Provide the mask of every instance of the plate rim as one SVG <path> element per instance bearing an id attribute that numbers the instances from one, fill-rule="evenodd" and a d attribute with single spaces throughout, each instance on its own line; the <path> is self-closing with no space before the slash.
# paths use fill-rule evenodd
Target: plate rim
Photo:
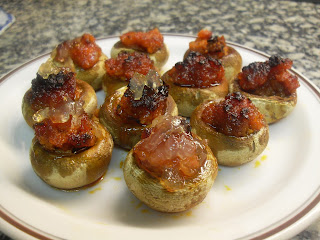
<path id="1" fill-rule="evenodd" d="M 276 234 L 280 234 L 286 230 L 288 230 L 290 226 L 300 223 L 306 217 L 311 214 L 319 208 L 320 198 L 320 190 L 317 195 L 315 191 L 315 196 L 310 195 L 306 202 L 310 202 L 295 214 L 279 225 L 278 225 L 273 228 L 269 225 L 270 230 L 265 230 L 267 231 L 259 235 L 259 231 L 254 232 L 247 236 L 240 237 L 242 238 L 250 237 L 255 240 L 262 239 L 275 236 Z M 6 208 L 0 204 L 0 216 L 6 223 L 27 234 L 32 237 L 39 239 L 51 240 L 54 239 L 63 239 L 30 225 L 22 220 L 17 216 L 6 210 Z M 26 61 L 26 62 L 11 70 L 0 78 L 0 86 L 11 77 L 11 76 L 27 66 L 40 59 L 51 54 L 48 52 Z M 305 76 L 295 69 L 293 68 L 290 70 L 299 77 L 303 82 L 306 86 L 310 92 L 314 93 L 319 103 L 320 101 L 320 89 L 310 80 Z M 272 55 L 266 53 L 244 45 L 230 41 L 226 41 L 228 45 L 234 46 L 254 53 L 262 56 L 263 57 L 268 58 Z M 164 37 L 168 36 L 171 37 L 196 38 L 196 36 L 194 35 L 178 33 L 163 33 Z M 115 38 L 119 38 L 120 35 L 111 35 L 109 36 L 97 38 L 97 42 Z"/>

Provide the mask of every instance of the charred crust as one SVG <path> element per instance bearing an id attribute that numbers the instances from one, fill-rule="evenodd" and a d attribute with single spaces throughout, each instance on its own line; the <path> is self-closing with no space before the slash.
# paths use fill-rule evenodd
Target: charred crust
<path id="1" fill-rule="evenodd" d="M 158 105 L 159 102 L 167 98 L 169 89 L 168 85 L 164 84 L 164 85 L 158 87 L 156 92 L 151 88 L 145 85 L 143 90 L 142 97 L 138 100 L 134 100 L 133 93 L 128 87 L 126 91 L 125 90 L 124 96 L 129 98 L 133 108 L 141 107 L 145 107 L 150 110 L 152 111 L 156 109 Z"/>
<path id="2" fill-rule="evenodd" d="M 74 77 L 75 74 L 72 72 L 67 72 L 61 71 L 57 74 L 50 74 L 47 79 L 42 77 L 41 75 L 37 73 L 37 77 L 36 78 L 32 80 L 32 86 L 31 88 L 34 96 L 38 96 L 41 97 L 44 93 L 52 91 L 52 90 L 61 88 L 64 84 Z"/>
<path id="3" fill-rule="evenodd" d="M 274 67 L 279 65 L 283 63 L 285 63 L 286 59 L 284 59 L 279 55 L 274 55 L 270 57 L 269 60 L 269 65 L 270 67 Z"/>

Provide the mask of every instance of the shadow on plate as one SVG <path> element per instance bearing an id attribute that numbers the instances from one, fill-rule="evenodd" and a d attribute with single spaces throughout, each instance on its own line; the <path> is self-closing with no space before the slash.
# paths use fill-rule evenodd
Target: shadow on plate
<path id="1" fill-rule="evenodd" d="M 27 125 L 23 118 L 19 118 L 14 125 L 15 126 L 10 129 L 12 131 L 9 137 L 8 136 L 9 144 L 16 148 L 20 151 L 25 152 L 29 152 L 29 147 L 30 149 L 32 139 L 34 136 L 34 132 L 32 128 Z"/>
<path id="2" fill-rule="evenodd" d="M 123 224 L 132 226 L 136 227 L 147 228 L 153 228 L 151 229 L 160 228 L 175 228 L 180 226 L 184 227 L 188 225 L 194 224 L 197 218 L 196 217 L 197 208 L 201 207 L 201 204 L 189 210 L 179 213 L 166 213 L 158 212 L 150 208 L 144 204 L 139 200 L 128 190 L 122 192 L 122 196 L 118 198 L 120 199 L 112 210 L 114 214 L 115 219 Z"/>

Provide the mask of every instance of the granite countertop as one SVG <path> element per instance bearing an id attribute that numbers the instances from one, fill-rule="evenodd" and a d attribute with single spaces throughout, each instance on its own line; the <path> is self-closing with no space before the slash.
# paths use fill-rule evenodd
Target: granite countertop
<path id="1" fill-rule="evenodd" d="M 133 30 L 146 30 L 156 27 L 163 33 L 178 33 L 195 35 L 200 29 L 205 28 L 213 31 L 217 35 L 224 35 L 227 40 L 251 47 L 271 55 L 276 54 L 293 59 L 293 67 L 320 88 L 320 6 L 319 1 L 272 1 L 268 0 L 256 1 L 252 0 L 240 1 L 225 0 L 213 1 L 181 1 L 177 0 L 171 1 L 132 1 L 102 1 L 97 0 L 87 1 L 83 0 L 75 1 L 62 0 L 58 1 L 49 0 L 45 1 L 1 0 L 0 7 L 5 11 L 15 16 L 16 20 L 9 28 L 0 35 L 0 78 L 20 65 L 42 54 L 50 52 L 54 46 L 65 40 L 74 38 L 85 32 L 93 34 L 96 38 L 100 38 L 111 35 L 116 35 Z M 320 219 L 292 239 L 320 239 Z M 0 233 L 0 239 L 10 239 Z"/>

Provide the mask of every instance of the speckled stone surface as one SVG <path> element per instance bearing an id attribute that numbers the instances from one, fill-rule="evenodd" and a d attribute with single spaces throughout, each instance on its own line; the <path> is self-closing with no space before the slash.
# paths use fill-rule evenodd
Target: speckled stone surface
<path id="1" fill-rule="evenodd" d="M 80 0 L 76 1 L 62 0 L 58 1 L 50 0 L 45 1 L 1 0 L 0 7 L 15 16 L 16 20 L 13 25 L 0 35 L 0 77 L 22 64 L 40 55 L 51 51 L 54 46 L 63 41 L 78 36 L 84 32 L 88 32 L 99 38 L 111 35 L 117 35 L 132 30 L 146 30 L 157 27 L 164 33 L 182 33 L 195 35 L 200 29 L 205 28 L 212 30 L 216 35 L 224 35 L 227 40 L 251 47 L 271 55 L 276 53 L 292 59 L 295 68 L 320 88 L 320 1 L 274 1 L 266 0 L 256 1 L 252 0 L 240 1 L 225 0 L 213 1 L 204 0 L 192 1 L 167 1 L 163 0 L 157 1 L 103 1 L 96 0 L 88 1 Z M 320 239 L 320 219 L 307 229 L 292 239 Z M 7 238 L 0 233 L 0 239 L 7 239 Z"/>

